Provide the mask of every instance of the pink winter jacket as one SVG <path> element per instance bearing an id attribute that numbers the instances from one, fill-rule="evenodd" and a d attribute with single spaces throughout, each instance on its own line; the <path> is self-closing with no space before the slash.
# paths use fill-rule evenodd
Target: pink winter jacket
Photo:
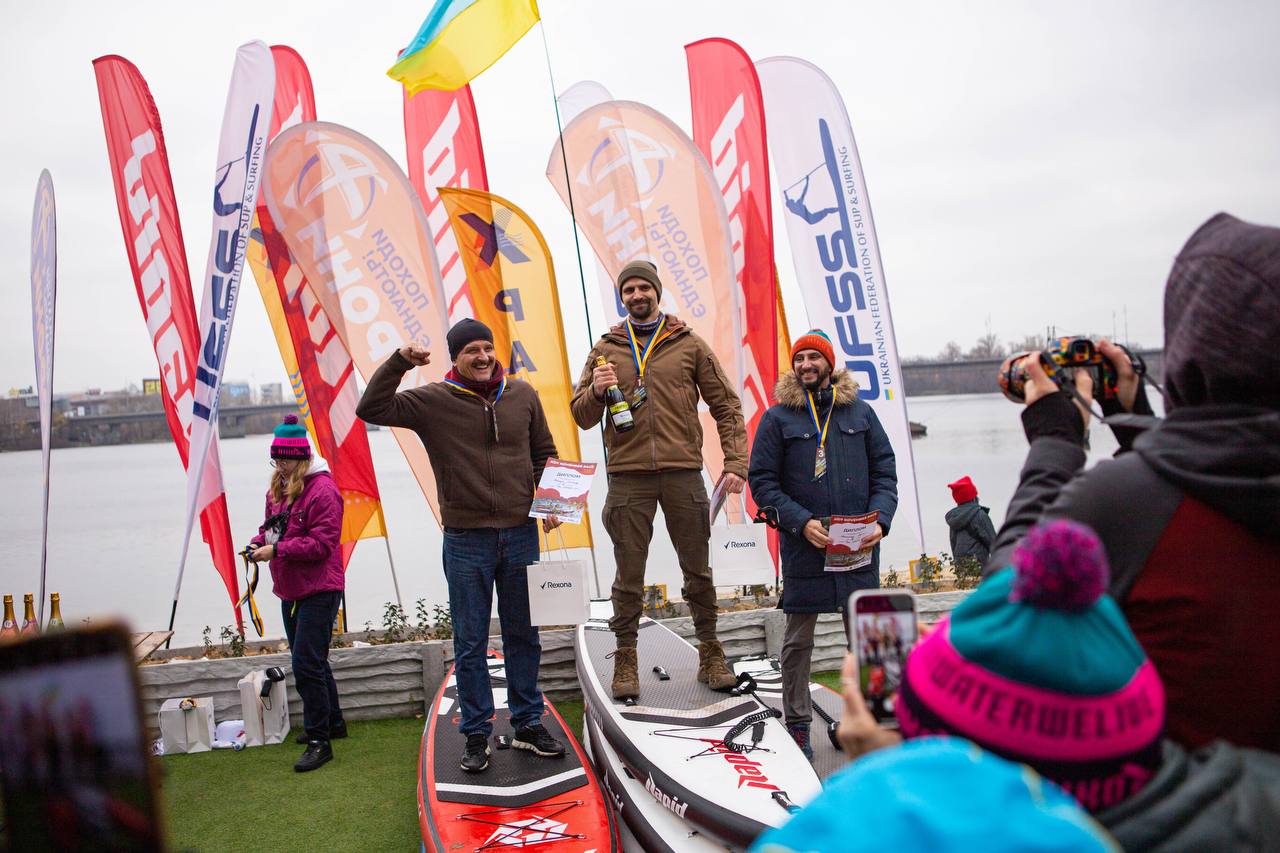
<path id="1" fill-rule="evenodd" d="M 343 590 L 345 580 L 340 542 L 343 516 L 343 499 L 329 471 L 323 469 L 307 474 L 301 494 L 289 510 L 288 524 L 280 540 L 275 543 L 276 556 L 270 562 L 274 594 L 283 600 L 294 601 L 322 592 Z M 276 504 L 267 494 L 264 520 L 284 510 L 286 504 Z M 251 541 L 256 547 L 265 544 L 264 528 L 260 527 L 259 532 Z"/>

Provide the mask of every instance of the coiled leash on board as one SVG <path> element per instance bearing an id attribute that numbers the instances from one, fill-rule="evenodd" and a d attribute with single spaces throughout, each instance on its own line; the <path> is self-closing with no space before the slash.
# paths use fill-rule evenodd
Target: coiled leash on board
<path id="1" fill-rule="evenodd" d="M 827 711 L 820 706 L 815 700 L 812 704 L 813 710 L 825 721 L 828 738 L 838 753 L 844 751 L 837 736 L 838 720 L 834 719 Z M 777 659 L 764 655 L 758 655 L 741 659 L 743 661 L 758 661 L 769 664 L 770 670 L 759 670 L 749 673 L 753 676 L 757 674 L 765 674 L 766 672 L 781 673 L 780 665 Z"/>
<path id="2" fill-rule="evenodd" d="M 264 623 L 254 597 L 259 578 L 259 571 L 257 562 L 251 559 L 254 546 L 246 546 L 239 554 L 242 558 L 245 572 L 246 588 L 244 595 L 236 602 L 237 609 L 247 603 L 249 607 L 250 618 L 257 634 L 260 638 L 264 636 Z"/>

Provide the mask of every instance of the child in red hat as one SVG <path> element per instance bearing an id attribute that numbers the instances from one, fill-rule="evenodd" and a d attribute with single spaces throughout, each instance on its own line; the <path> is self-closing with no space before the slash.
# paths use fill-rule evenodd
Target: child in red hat
<path id="1" fill-rule="evenodd" d="M 988 559 L 996 531 L 989 516 L 989 509 L 979 504 L 977 488 L 968 475 L 948 484 L 957 506 L 946 513 L 946 520 L 950 529 L 950 539 L 952 556 L 957 563 L 967 557 L 974 557 L 981 567 Z"/>

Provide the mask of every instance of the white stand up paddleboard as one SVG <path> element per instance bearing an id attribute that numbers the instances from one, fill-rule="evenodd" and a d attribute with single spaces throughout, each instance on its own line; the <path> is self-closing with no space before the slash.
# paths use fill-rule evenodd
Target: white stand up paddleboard
<path id="1" fill-rule="evenodd" d="M 636 780 L 600 735 L 598 727 L 590 713 L 584 713 L 582 742 L 620 819 L 623 849 L 629 853 L 721 853 L 732 849 L 703 834 L 653 794 L 653 788 L 646 788 L 647 780 Z"/>
<path id="2" fill-rule="evenodd" d="M 587 713 L 592 717 L 601 739 L 655 800 L 706 835 L 734 848 L 745 848 L 766 829 L 783 824 L 821 790 L 817 774 L 786 731 L 777 711 L 752 696 L 717 692 L 696 681 L 699 654 L 693 646 L 661 624 L 646 618 L 640 621 L 638 644 L 640 699 L 631 706 L 611 699 L 612 658 L 616 640 L 602 614 L 594 606 L 591 620 L 578 627 L 576 638 L 577 666 Z"/>

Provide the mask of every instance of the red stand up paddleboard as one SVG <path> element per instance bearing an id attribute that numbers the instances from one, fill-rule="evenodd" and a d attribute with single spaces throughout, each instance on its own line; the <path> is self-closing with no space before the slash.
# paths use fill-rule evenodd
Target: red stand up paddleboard
<path id="1" fill-rule="evenodd" d="M 460 734 L 456 679 L 452 667 L 434 701 L 421 741 L 418 789 L 418 810 L 424 850 L 445 853 L 504 851 L 528 847 L 549 853 L 609 853 L 620 850 L 617 830 L 603 790 L 582 749 L 548 700 L 542 722 L 549 733 L 567 746 L 564 758 L 542 758 L 526 751 L 507 747 L 503 739 L 513 735 L 506 699 L 507 684 L 502 656 L 491 653 L 487 662 L 496 706 L 489 768 L 479 773 L 468 773 L 459 767 L 466 739 Z"/>

